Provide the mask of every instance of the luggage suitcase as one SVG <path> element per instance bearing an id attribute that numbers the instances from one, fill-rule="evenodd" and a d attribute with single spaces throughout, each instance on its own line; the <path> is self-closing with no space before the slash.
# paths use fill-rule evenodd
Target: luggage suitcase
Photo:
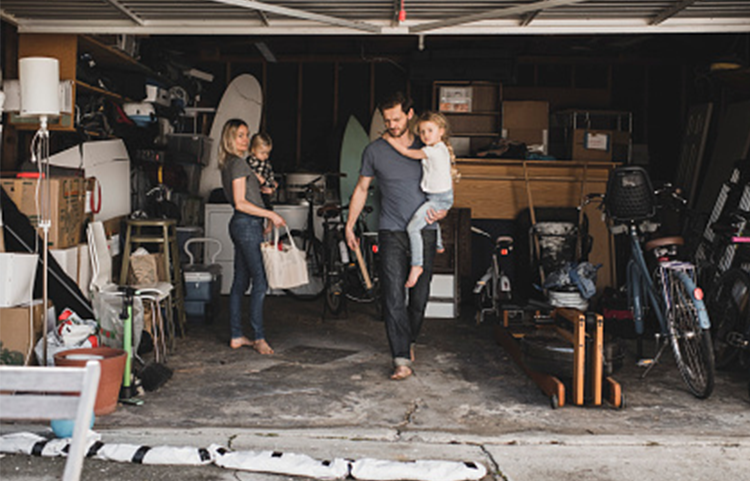
<path id="1" fill-rule="evenodd" d="M 206 237 L 195 237 L 186 241 L 184 249 L 188 256 L 189 262 L 183 269 L 185 292 L 185 311 L 188 317 L 192 319 L 199 318 L 205 321 L 209 321 L 218 313 L 220 294 L 222 271 L 221 265 L 216 263 L 216 259 L 222 248 L 221 244 L 217 239 Z M 209 254 L 209 244 L 213 244 L 217 249 L 212 253 L 210 264 L 195 264 L 193 254 L 190 250 L 190 245 L 196 243 L 205 243 L 204 250 L 207 259 Z"/>

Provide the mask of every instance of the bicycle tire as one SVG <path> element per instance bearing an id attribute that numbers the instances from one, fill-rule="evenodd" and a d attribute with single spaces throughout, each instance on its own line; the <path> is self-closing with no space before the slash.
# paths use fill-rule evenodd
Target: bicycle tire
<path id="1" fill-rule="evenodd" d="M 324 292 L 325 288 L 323 264 L 324 260 L 322 243 L 317 238 L 313 238 L 309 246 L 305 249 L 307 258 L 309 283 L 305 285 L 291 289 L 284 289 L 284 292 L 292 298 L 303 301 L 311 301 L 319 299 Z M 302 239 L 295 235 L 295 244 L 299 247 L 302 243 Z"/>
<path id="2" fill-rule="evenodd" d="M 676 268 L 659 269 L 666 272 L 666 287 L 662 281 L 661 276 L 657 276 L 657 282 L 664 297 L 670 341 L 677 366 L 684 381 L 693 395 L 700 399 L 708 398 L 713 391 L 714 383 L 715 365 L 710 330 L 701 326 L 699 312 L 705 308 L 702 301 L 695 297 L 696 287 L 688 275 Z"/>
<path id="3" fill-rule="evenodd" d="M 335 315 L 339 315 L 344 306 L 346 299 L 344 295 L 344 281 L 343 274 L 344 264 L 341 255 L 339 244 L 343 240 L 340 234 L 334 231 L 326 241 L 325 247 L 327 250 L 325 259 L 324 288 L 324 298 L 328 311 Z"/>
<path id="4" fill-rule="evenodd" d="M 742 350 L 739 346 L 733 345 L 729 340 L 730 335 L 744 335 L 750 324 L 750 275 L 739 269 L 733 268 L 722 274 L 708 297 L 708 304 L 709 314 L 712 322 L 713 346 L 717 368 L 727 368 L 734 364 Z"/>

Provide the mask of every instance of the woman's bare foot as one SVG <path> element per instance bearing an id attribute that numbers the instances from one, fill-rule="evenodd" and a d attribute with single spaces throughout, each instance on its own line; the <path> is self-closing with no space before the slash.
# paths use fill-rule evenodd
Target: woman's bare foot
<path id="1" fill-rule="evenodd" d="M 238 349 L 244 346 L 253 346 L 253 342 L 251 341 L 247 338 L 243 336 L 242 337 L 236 338 L 232 338 L 230 341 L 230 347 L 233 349 Z"/>
<path id="2" fill-rule="evenodd" d="M 391 380 L 403 380 L 411 376 L 413 373 L 412 369 L 406 366 L 397 366 L 391 376 Z"/>
<path id="3" fill-rule="evenodd" d="M 419 278 L 423 271 L 423 266 L 412 266 L 405 286 L 406 288 L 410 288 L 415 286 Z"/>
<path id="4" fill-rule="evenodd" d="M 270 346 L 264 339 L 260 339 L 253 342 L 252 346 L 259 354 L 264 355 L 269 355 L 274 354 L 274 350 Z"/>

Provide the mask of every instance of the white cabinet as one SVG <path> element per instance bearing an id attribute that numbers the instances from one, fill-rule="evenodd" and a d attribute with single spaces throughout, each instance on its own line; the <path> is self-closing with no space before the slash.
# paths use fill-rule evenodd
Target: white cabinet
<path id="1" fill-rule="evenodd" d="M 222 277 L 221 294 L 229 294 L 233 279 L 234 247 L 229 232 L 229 223 L 234 211 L 233 207 L 229 204 L 206 204 L 205 209 L 205 232 L 207 236 L 217 240 L 221 243 L 222 247 L 220 254 L 216 257 L 216 263 L 222 267 Z"/>

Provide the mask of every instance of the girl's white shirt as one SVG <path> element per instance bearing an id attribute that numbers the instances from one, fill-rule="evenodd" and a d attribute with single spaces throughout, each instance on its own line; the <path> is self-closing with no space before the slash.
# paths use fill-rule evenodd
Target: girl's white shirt
<path id="1" fill-rule="evenodd" d="M 420 186 L 425 193 L 442 193 L 452 190 L 451 162 L 450 153 L 445 143 L 441 141 L 431 146 L 426 146 L 422 148 L 426 158 L 421 160 L 423 173 Z"/>

